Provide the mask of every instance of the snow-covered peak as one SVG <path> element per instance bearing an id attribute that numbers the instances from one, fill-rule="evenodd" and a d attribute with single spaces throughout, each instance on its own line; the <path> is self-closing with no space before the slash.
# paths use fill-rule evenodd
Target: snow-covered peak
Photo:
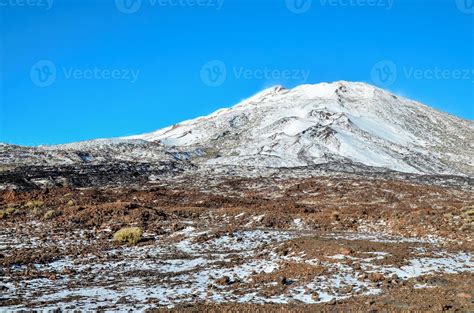
<path id="1" fill-rule="evenodd" d="M 424 173 L 471 173 L 474 150 L 463 143 L 474 140 L 474 123 L 442 113 L 423 105 L 397 96 L 365 83 L 339 82 L 299 86 L 290 90 L 277 86 L 265 90 L 229 108 L 219 110 L 207 116 L 183 122 L 152 133 L 128 138 L 162 143 L 166 146 L 184 149 L 201 149 L 208 152 L 207 157 L 202 159 L 209 164 L 238 164 L 283 167 L 303 166 L 334 161 L 350 161 L 407 172 Z"/>
<path id="2" fill-rule="evenodd" d="M 305 85 L 301 85 L 293 89 L 292 92 L 297 94 L 305 98 L 310 99 L 331 99 L 336 97 L 336 91 L 341 87 L 334 83 L 331 84 L 327 83 L 320 83 L 322 84 L 312 85 L 307 84 Z"/>
<path id="3" fill-rule="evenodd" d="M 268 88 L 252 96 L 233 106 L 233 108 L 242 108 L 246 106 L 251 105 L 261 104 L 276 98 L 277 97 L 288 92 L 289 91 L 282 86 L 278 85 L 270 88 Z"/>
<path id="4" fill-rule="evenodd" d="M 146 134 L 115 139 L 102 139 L 57 146 L 30 148 L 0 145 L 0 161 L 6 164 L 10 163 L 54 165 L 63 164 L 120 162 L 190 162 L 209 166 L 236 165 L 277 168 L 314 166 L 322 163 L 341 164 L 356 163 L 404 172 L 436 174 L 465 174 L 474 177 L 474 123 L 440 112 L 421 104 L 395 95 L 367 84 L 342 81 L 312 85 L 304 85 L 289 89 L 278 86 L 266 89 L 232 107 L 219 110 L 209 115 L 186 121 Z"/>

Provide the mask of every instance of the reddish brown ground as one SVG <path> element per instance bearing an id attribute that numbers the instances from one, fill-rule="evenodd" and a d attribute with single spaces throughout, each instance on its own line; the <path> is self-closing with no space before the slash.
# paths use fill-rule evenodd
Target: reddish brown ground
<path id="1" fill-rule="evenodd" d="M 472 210 L 474 194 L 471 190 L 452 187 L 437 187 L 398 181 L 371 179 L 317 177 L 305 180 L 259 179 L 240 179 L 212 181 L 197 186 L 191 181 L 178 181 L 165 186 L 152 186 L 98 190 L 77 190 L 62 188 L 24 192 L 5 191 L 0 194 L 1 222 L 2 228 L 18 238 L 37 237 L 46 242 L 64 239 L 60 233 L 87 230 L 84 236 L 95 237 L 90 245 L 72 245 L 62 250 L 52 245 L 41 245 L 36 248 L 18 248 L 0 252 L 0 263 L 4 275 L 13 264 L 31 265 L 48 263 L 66 256 L 76 257 L 89 254 L 101 255 L 102 251 L 117 245 L 110 240 L 113 233 L 123 227 L 132 225 L 140 227 L 144 232 L 165 235 L 185 228 L 189 220 L 199 224 L 202 218 L 215 227 L 212 233 L 197 239 L 205 242 L 213 236 L 218 237 L 244 228 L 258 216 L 262 216 L 251 228 L 289 229 L 295 219 L 301 219 L 309 230 L 324 234 L 330 232 L 355 232 L 364 229 L 407 236 L 425 237 L 431 234 L 448 240 L 442 246 L 447 251 L 472 253 L 474 249 Z M 443 274 L 418 278 L 412 281 L 400 282 L 384 279 L 384 293 L 376 296 L 358 296 L 325 304 L 309 305 L 294 303 L 282 305 L 258 305 L 230 303 L 223 305 L 200 303 L 178 305 L 174 310 L 187 312 L 263 312 L 368 311 L 451 311 L 474 312 L 474 276 L 471 272 L 453 275 Z M 284 255 L 290 250 L 294 253 L 305 252 L 308 257 L 323 258 L 340 253 L 357 257 L 365 252 L 382 251 L 390 253 L 390 257 L 379 262 L 399 264 L 410 255 L 408 243 L 387 244 L 360 240 L 331 239 L 313 234 L 287 241 L 275 251 Z M 253 275 L 254 282 L 276 281 L 281 277 L 296 277 L 303 281 L 323 274 L 324 269 L 290 262 L 273 274 Z M 64 273 L 26 273 L 18 274 L 18 280 L 25 279 L 25 275 L 60 276 Z M 265 291 L 270 294 L 285 293 L 286 286 L 278 285 Z M 236 216 L 244 212 L 243 217 L 229 223 L 223 222 L 223 216 Z M 428 282 L 435 288 L 413 289 L 414 284 Z M 45 227 L 28 227 L 27 222 L 40 222 Z M 154 239 L 145 237 L 139 245 L 149 245 Z M 10 305 L 22 303 L 17 300 L 5 303 Z M 112 232 L 102 233 L 108 227 Z"/>

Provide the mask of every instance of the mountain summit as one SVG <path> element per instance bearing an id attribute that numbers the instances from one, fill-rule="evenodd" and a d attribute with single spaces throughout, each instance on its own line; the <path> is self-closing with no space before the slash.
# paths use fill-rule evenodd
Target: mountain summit
<path id="1" fill-rule="evenodd" d="M 269 167 L 297 167 L 339 161 L 361 163 L 365 165 L 390 169 L 403 172 L 449 174 L 457 173 L 474 174 L 474 123 L 438 111 L 416 102 L 405 99 L 364 83 L 337 82 L 312 85 L 302 85 L 290 90 L 278 86 L 267 89 L 231 108 L 219 110 L 208 116 L 187 121 L 147 134 L 127 138 L 161 143 L 166 146 L 189 151 L 199 149 L 205 153 L 202 162 L 208 164 L 264 166 Z"/>
<path id="2" fill-rule="evenodd" d="M 103 139 L 57 146 L 30 148 L 5 145 L 0 146 L 0 163 L 30 165 L 107 164 L 114 162 L 156 163 L 161 162 L 186 162 L 192 165 L 205 166 L 247 166 L 264 168 L 290 168 L 331 164 L 353 164 L 418 174 L 460 174 L 474 176 L 474 122 L 461 119 L 438 111 L 416 102 L 408 100 L 367 84 L 340 81 L 342 82 L 302 85 L 290 90 L 278 86 L 267 89 L 230 108 L 219 110 L 209 115 L 180 123 L 148 134 L 114 139 Z"/>

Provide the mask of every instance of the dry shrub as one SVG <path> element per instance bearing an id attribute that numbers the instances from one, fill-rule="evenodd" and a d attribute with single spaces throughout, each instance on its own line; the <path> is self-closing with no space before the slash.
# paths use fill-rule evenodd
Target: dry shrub
<path id="1" fill-rule="evenodd" d="M 133 245 L 137 243 L 141 240 L 142 230 L 138 227 L 130 227 L 126 228 L 123 228 L 116 232 L 113 237 L 113 240 L 122 244 L 126 244 Z"/>

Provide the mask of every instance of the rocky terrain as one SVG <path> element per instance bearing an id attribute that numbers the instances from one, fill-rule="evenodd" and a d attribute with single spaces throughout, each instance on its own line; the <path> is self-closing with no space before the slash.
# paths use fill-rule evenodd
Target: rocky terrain
<path id="1" fill-rule="evenodd" d="M 474 312 L 474 231 L 473 122 L 459 119 L 364 84 L 339 82 L 331 84 L 308 85 L 289 90 L 279 87 L 269 89 L 229 109 L 148 134 L 118 139 L 105 139 L 47 147 L 0 146 L 0 312 L 37 310 L 231 312 L 251 311 L 272 312 L 365 311 Z"/>
<path id="2" fill-rule="evenodd" d="M 259 178 L 198 175 L 184 173 L 152 183 L 112 188 L 70 188 L 62 187 L 2 192 L 2 227 L 0 231 L 1 303 L 3 310 L 53 309 L 108 310 L 243 310 L 248 309 L 292 311 L 366 309 L 437 311 L 448 310 L 469 312 L 473 310 L 473 236 L 474 197 L 471 181 L 463 181 L 461 188 L 451 181 L 450 186 L 439 186 L 418 182 L 383 178 L 376 174 L 331 175 L 297 178 L 273 175 Z M 121 244 L 114 240 L 114 233 L 125 227 L 138 227 L 142 233 L 140 239 L 132 244 Z"/>

